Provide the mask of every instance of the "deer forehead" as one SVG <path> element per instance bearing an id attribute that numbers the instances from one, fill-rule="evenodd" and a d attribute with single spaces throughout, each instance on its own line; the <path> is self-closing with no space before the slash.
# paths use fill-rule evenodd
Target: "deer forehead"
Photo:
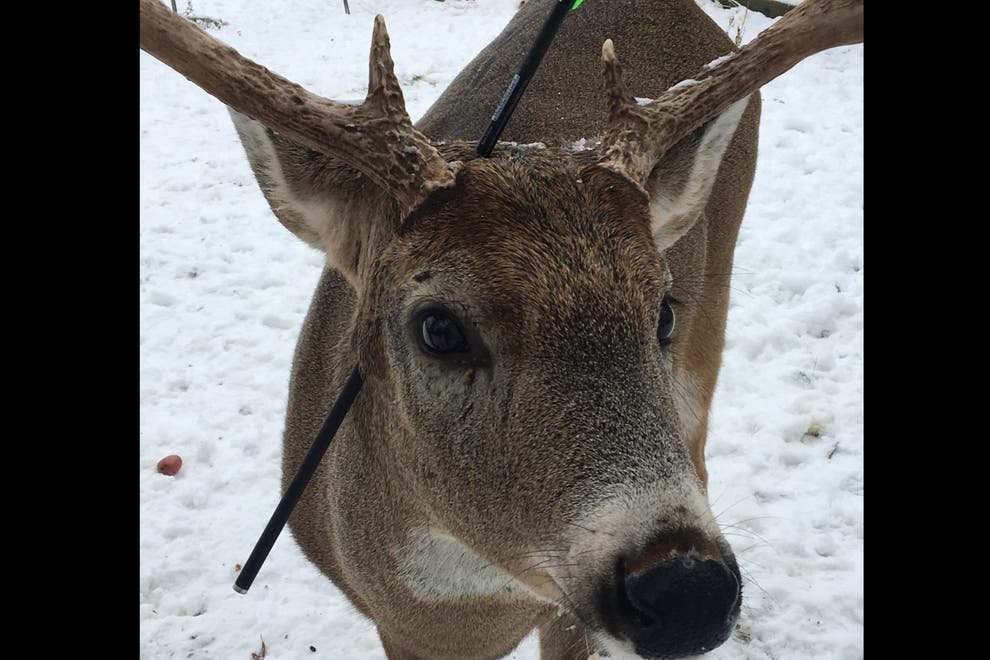
<path id="1" fill-rule="evenodd" d="M 657 294 L 666 282 L 665 269 L 650 232 L 648 200 L 623 178 L 576 158 L 546 156 L 515 159 L 476 160 L 465 163 L 454 188 L 438 195 L 406 221 L 388 255 L 397 266 L 398 284 L 415 296 L 431 291 L 439 295 L 470 295 L 500 316 L 536 313 L 566 312 L 577 305 L 583 309 L 623 307 L 635 310 L 658 305 Z"/>

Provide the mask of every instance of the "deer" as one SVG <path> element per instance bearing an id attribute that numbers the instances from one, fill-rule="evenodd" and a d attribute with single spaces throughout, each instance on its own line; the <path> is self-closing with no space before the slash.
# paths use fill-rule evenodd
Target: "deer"
<path id="1" fill-rule="evenodd" d="M 276 218 L 293 234 L 325 254 L 326 263 L 296 346 L 283 439 L 283 489 L 294 474 L 351 367 L 357 362 L 365 384 L 288 524 L 303 554 L 375 625 L 388 658 L 500 658 L 537 629 L 543 660 L 613 657 L 670 658 L 706 653 L 728 639 L 739 616 L 743 590 L 739 566 L 708 505 L 705 454 L 708 413 L 721 363 L 734 247 L 753 179 L 760 117 L 759 88 L 814 52 L 862 41 L 862 0 L 807 0 L 740 49 L 690 0 L 616 0 L 584 2 L 582 20 L 566 20 L 504 136 L 487 159 L 472 150 L 527 44 L 531 42 L 554 0 L 526 1 L 499 36 L 469 63 L 415 126 L 406 112 L 382 16 L 373 23 L 368 97 L 359 105 L 323 99 L 240 55 L 153 0 L 140 0 L 141 47 L 225 103 L 260 187 Z"/>

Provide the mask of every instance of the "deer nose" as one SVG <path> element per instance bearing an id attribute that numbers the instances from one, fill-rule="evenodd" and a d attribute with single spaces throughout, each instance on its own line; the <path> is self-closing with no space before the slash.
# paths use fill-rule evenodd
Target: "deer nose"
<path id="1" fill-rule="evenodd" d="M 703 653 L 716 647 L 727 639 L 738 615 L 741 593 L 740 582 L 732 570 L 719 558 L 707 557 L 692 551 L 654 564 L 638 571 L 626 572 L 618 585 L 621 617 L 626 619 L 624 627 L 639 654 L 648 657 L 678 657 Z"/>

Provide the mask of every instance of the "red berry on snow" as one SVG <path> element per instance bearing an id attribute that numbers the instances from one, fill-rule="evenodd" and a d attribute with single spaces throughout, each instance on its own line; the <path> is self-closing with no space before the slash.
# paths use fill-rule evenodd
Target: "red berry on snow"
<path id="1" fill-rule="evenodd" d="M 169 455 L 160 460 L 157 465 L 157 471 L 162 474 L 172 476 L 176 474 L 181 469 L 182 463 L 181 457 L 177 455 Z"/>

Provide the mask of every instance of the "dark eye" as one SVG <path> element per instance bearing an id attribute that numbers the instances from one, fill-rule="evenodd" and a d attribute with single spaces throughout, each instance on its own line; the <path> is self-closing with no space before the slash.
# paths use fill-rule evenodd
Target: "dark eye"
<path id="1" fill-rule="evenodd" d="M 458 324 L 451 316 L 440 310 L 435 310 L 426 313 L 422 318 L 420 337 L 423 348 L 429 353 L 443 355 L 467 353 L 470 349 L 462 331 Z"/>
<path id="2" fill-rule="evenodd" d="M 657 334 L 661 345 L 665 345 L 669 343 L 675 326 L 675 315 L 673 309 L 666 298 L 661 302 Z"/>

